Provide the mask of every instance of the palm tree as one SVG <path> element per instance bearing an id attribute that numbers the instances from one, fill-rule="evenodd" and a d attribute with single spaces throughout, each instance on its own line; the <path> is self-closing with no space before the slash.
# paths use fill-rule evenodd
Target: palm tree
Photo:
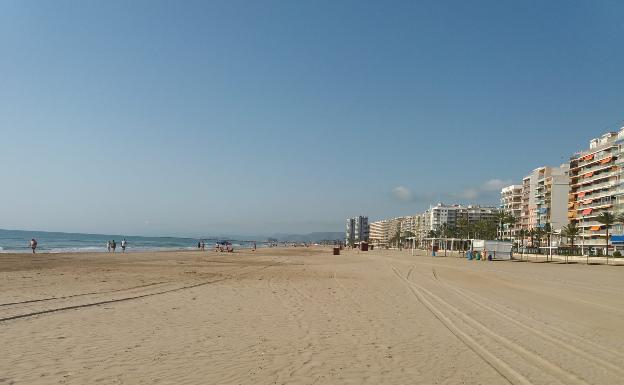
<path id="1" fill-rule="evenodd" d="M 518 231 L 517 235 L 520 237 L 522 249 L 523 249 L 522 256 L 524 252 L 524 240 L 527 235 L 528 237 L 529 232 L 525 229 L 523 228 Z M 522 257 L 521 255 L 521 259 L 522 261 Z"/>
<path id="2" fill-rule="evenodd" d="M 568 225 L 563 227 L 562 230 L 562 235 L 568 238 L 568 242 L 569 241 L 571 246 L 570 250 L 574 250 L 574 243 L 575 239 L 579 234 L 580 230 L 577 226 L 576 222 L 572 222 Z M 566 253 L 566 263 L 568 263 L 568 256 Z"/>
<path id="3" fill-rule="evenodd" d="M 544 235 L 544 229 L 541 227 L 538 227 L 534 228 L 534 230 L 536 239 L 537 237 L 538 247 L 540 247 L 542 246 L 542 239 Z"/>
<path id="4" fill-rule="evenodd" d="M 609 231 L 612 225 L 616 223 L 618 219 L 613 213 L 605 211 L 600 214 L 596 219 L 599 222 L 605 226 L 606 232 L 606 247 L 605 252 L 606 256 L 607 264 L 609 264 L 608 256 L 609 238 Z"/>
<path id="5" fill-rule="evenodd" d="M 506 224 L 511 228 L 515 227 L 515 226 L 518 222 L 518 218 L 515 217 L 511 214 L 509 214 L 506 219 Z M 510 230 L 510 239 L 512 236 L 512 234 Z"/>
<path id="6" fill-rule="evenodd" d="M 552 232 L 552 228 L 550 223 L 545 223 L 544 228 L 543 226 L 544 235 L 546 236 L 548 244 L 549 251 L 546 256 L 546 260 L 548 261 L 548 256 L 551 255 L 552 255 L 552 251 L 551 246 L 552 248 L 551 240 Z"/>
<path id="7" fill-rule="evenodd" d="M 531 247 L 534 248 L 535 246 L 535 242 L 536 232 L 535 228 L 531 228 L 533 229 L 530 229 L 527 235 L 528 235 L 531 241 Z"/>

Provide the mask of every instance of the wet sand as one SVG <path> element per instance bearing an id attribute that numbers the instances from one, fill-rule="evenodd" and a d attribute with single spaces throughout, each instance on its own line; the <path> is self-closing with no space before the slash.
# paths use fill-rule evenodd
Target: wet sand
<path id="1" fill-rule="evenodd" d="M 624 267 L 549 263 L 469 261 L 451 257 L 432 257 L 396 251 L 348 252 L 333 257 L 329 248 L 282 248 L 239 252 L 232 254 L 209 252 L 174 252 L 113 254 L 0 254 L 0 384 L 419 384 L 624 384 Z"/>

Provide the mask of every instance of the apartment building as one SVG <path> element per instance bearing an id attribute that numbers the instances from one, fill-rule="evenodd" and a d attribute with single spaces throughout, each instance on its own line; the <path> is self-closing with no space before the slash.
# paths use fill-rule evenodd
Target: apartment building
<path id="1" fill-rule="evenodd" d="M 544 166 L 536 168 L 530 174 L 523 178 L 521 189 L 519 226 L 517 226 L 517 230 L 521 229 L 528 230 L 539 227 L 544 227 L 548 222 L 553 230 L 559 230 L 568 224 L 568 195 L 570 184 L 569 164 L 563 164 L 558 167 L 550 167 Z"/>
<path id="2" fill-rule="evenodd" d="M 516 218 L 517 222 L 511 225 L 506 225 L 502 232 L 503 238 L 514 238 L 519 230 L 522 228 L 521 219 L 522 213 L 523 185 L 512 185 L 505 187 L 501 191 L 500 206 L 500 210 Z"/>
<path id="3" fill-rule="evenodd" d="M 535 201 L 536 201 L 535 197 L 532 193 L 537 183 L 537 178 L 533 173 L 523 178 L 522 184 L 521 201 L 520 230 L 521 229 L 528 231 L 535 227 L 536 219 L 535 210 L 536 206 Z"/>
<path id="4" fill-rule="evenodd" d="M 548 222 L 553 230 L 557 231 L 568 224 L 567 214 L 567 210 L 569 186 L 569 164 L 564 164 L 559 167 L 544 167 L 537 169 L 538 174 L 537 183 L 535 190 L 536 206 L 536 218 L 538 227 L 544 227 Z"/>
<path id="5" fill-rule="evenodd" d="M 369 241 L 375 245 L 387 245 L 389 238 L 389 230 L 390 220 L 381 220 L 379 221 L 371 222 L 370 224 Z"/>
<path id="6" fill-rule="evenodd" d="M 429 208 L 424 214 L 424 226 L 428 232 L 438 230 L 447 227 L 452 228 L 457 226 L 460 219 L 465 219 L 470 223 L 474 223 L 483 220 L 494 220 L 500 211 L 498 208 L 475 205 L 461 206 L 463 205 L 447 205 L 440 203 Z"/>
<path id="7" fill-rule="evenodd" d="M 408 236 L 415 236 L 418 243 L 427 236 L 428 230 L 425 226 L 425 218 L 423 214 L 412 215 L 381 220 L 370 223 L 370 230 L 369 241 L 374 244 L 382 246 L 389 245 L 391 239 L 395 237 L 398 231 L 403 237 Z"/>
<path id="8" fill-rule="evenodd" d="M 576 223 L 581 229 L 581 245 L 591 247 L 605 245 L 606 227 L 595 219 L 604 212 L 619 213 L 624 203 L 622 195 L 621 181 L 622 171 L 622 143 L 624 139 L 624 127 L 618 132 L 608 132 L 597 138 L 590 140 L 589 149 L 579 152 L 570 157 L 570 187 L 568 199 L 568 216 L 569 220 Z"/>
<path id="9" fill-rule="evenodd" d="M 370 232 L 370 229 L 367 216 L 358 216 L 358 217 L 346 219 L 346 223 L 345 240 L 348 245 L 353 245 L 363 241 L 368 241 Z"/>

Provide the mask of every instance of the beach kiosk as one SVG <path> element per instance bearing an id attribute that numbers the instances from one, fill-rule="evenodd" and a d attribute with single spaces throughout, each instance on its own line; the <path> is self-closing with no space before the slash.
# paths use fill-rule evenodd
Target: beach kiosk
<path id="1" fill-rule="evenodd" d="M 476 239 L 472 241 L 472 252 L 468 255 L 472 256 L 479 252 L 483 259 L 490 260 L 511 260 L 512 252 L 512 242 L 501 241 L 479 240 Z"/>

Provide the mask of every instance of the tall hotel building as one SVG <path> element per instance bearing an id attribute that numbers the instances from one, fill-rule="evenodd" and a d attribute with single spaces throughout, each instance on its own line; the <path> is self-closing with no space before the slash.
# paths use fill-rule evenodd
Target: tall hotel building
<path id="1" fill-rule="evenodd" d="M 621 171 L 624 160 L 622 154 L 622 143 L 624 143 L 624 127 L 618 132 L 609 132 L 590 141 L 589 149 L 577 153 L 570 158 L 570 189 L 568 205 L 568 217 L 571 222 L 575 222 L 581 229 L 581 243 L 586 246 L 605 246 L 606 227 L 595 219 L 602 213 L 607 211 L 616 214 L 622 212 L 624 203 L 621 184 Z"/>

